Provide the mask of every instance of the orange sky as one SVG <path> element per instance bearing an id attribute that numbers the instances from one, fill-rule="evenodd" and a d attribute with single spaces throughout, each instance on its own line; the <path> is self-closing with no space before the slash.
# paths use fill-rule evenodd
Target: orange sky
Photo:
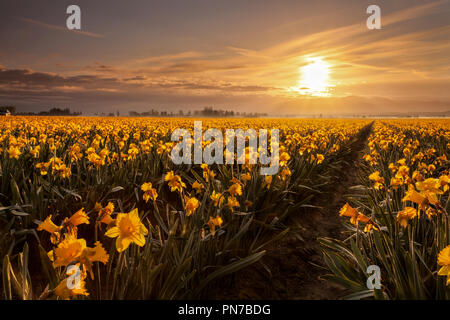
<path id="1" fill-rule="evenodd" d="M 0 104 L 13 104 L 26 111 L 38 111 L 50 106 L 70 107 L 74 110 L 106 112 L 155 109 L 166 110 L 193 109 L 208 106 L 246 111 L 264 111 L 275 115 L 313 113 L 443 111 L 450 110 L 450 1 L 353 1 L 203 1 L 134 1 L 128 4 L 121 1 L 78 1 L 82 11 L 82 33 L 65 29 L 65 9 L 70 2 L 40 1 L 32 4 L 20 1 L 3 1 L 0 7 L 0 39 L 3 44 L 0 53 Z M 381 7 L 382 30 L 368 30 L 366 26 L 368 4 L 377 4 Z"/>

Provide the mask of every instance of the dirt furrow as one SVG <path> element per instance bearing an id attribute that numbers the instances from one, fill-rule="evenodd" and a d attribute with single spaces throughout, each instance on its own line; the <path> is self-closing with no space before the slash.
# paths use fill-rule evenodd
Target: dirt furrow
<path id="1" fill-rule="evenodd" d="M 332 186 L 321 196 L 316 199 L 315 204 L 321 207 L 321 209 L 310 210 L 302 214 L 297 226 L 293 226 L 290 233 L 282 240 L 266 248 L 267 253 L 259 263 L 252 266 L 235 274 L 232 288 L 223 290 L 216 299 L 337 299 L 345 295 L 345 291 L 341 288 L 320 279 L 320 276 L 326 273 L 322 256 L 317 239 L 321 237 L 331 237 L 338 238 L 342 237 L 342 221 L 338 214 L 339 210 L 345 203 L 343 195 L 347 194 L 350 187 L 358 184 L 358 164 L 372 128 L 372 123 L 358 133 L 349 144 L 350 152 L 347 160 L 337 182 Z"/>

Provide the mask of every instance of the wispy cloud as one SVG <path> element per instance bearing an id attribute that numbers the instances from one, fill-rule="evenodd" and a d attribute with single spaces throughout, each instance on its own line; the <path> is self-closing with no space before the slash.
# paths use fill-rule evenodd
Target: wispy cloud
<path id="1" fill-rule="evenodd" d="M 20 20 L 27 23 L 39 26 L 45 28 L 53 30 L 65 32 L 69 32 L 95 38 L 103 38 L 104 36 L 100 34 L 86 31 L 78 30 L 70 30 L 65 27 L 46 23 L 32 19 L 21 17 L 19 17 L 19 21 Z"/>

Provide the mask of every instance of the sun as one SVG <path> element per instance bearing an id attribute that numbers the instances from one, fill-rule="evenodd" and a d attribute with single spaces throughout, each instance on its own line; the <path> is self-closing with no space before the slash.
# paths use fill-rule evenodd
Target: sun
<path id="1" fill-rule="evenodd" d="M 297 87 L 291 88 L 301 94 L 315 96 L 329 96 L 331 86 L 329 77 L 330 71 L 330 65 L 321 58 L 308 58 L 309 63 L 306 65 L 300 68 L 300 78 Z"/>

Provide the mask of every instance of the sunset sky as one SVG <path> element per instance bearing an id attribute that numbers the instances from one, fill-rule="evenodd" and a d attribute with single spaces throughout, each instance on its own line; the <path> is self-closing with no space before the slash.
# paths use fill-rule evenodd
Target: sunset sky
<path id="1" fill-rule="evenodd" d="M 39 111 L 54 107 L 67 107 L 85 112 L 146 111 L 152 109 L 174 111 L 200 108 L 207 106 L 251 112 L 268 112 L 273 115 L 395 112 L 450 111 L 450 0 L 436 1 L 411 0 L 381 1 L 342 0 L 316 1 L 286 0 L 205 0 L 61 1 L 2 0 L 0 6 L 0 105 L 15 105 L 19 111 Z M 81 32 L 66 29 L 66 7 L 75 3 L 81 7 Z M 380 5 L 382 30 L 370 30 L 366 27 L 367 7 L 372 4 Z"/>

